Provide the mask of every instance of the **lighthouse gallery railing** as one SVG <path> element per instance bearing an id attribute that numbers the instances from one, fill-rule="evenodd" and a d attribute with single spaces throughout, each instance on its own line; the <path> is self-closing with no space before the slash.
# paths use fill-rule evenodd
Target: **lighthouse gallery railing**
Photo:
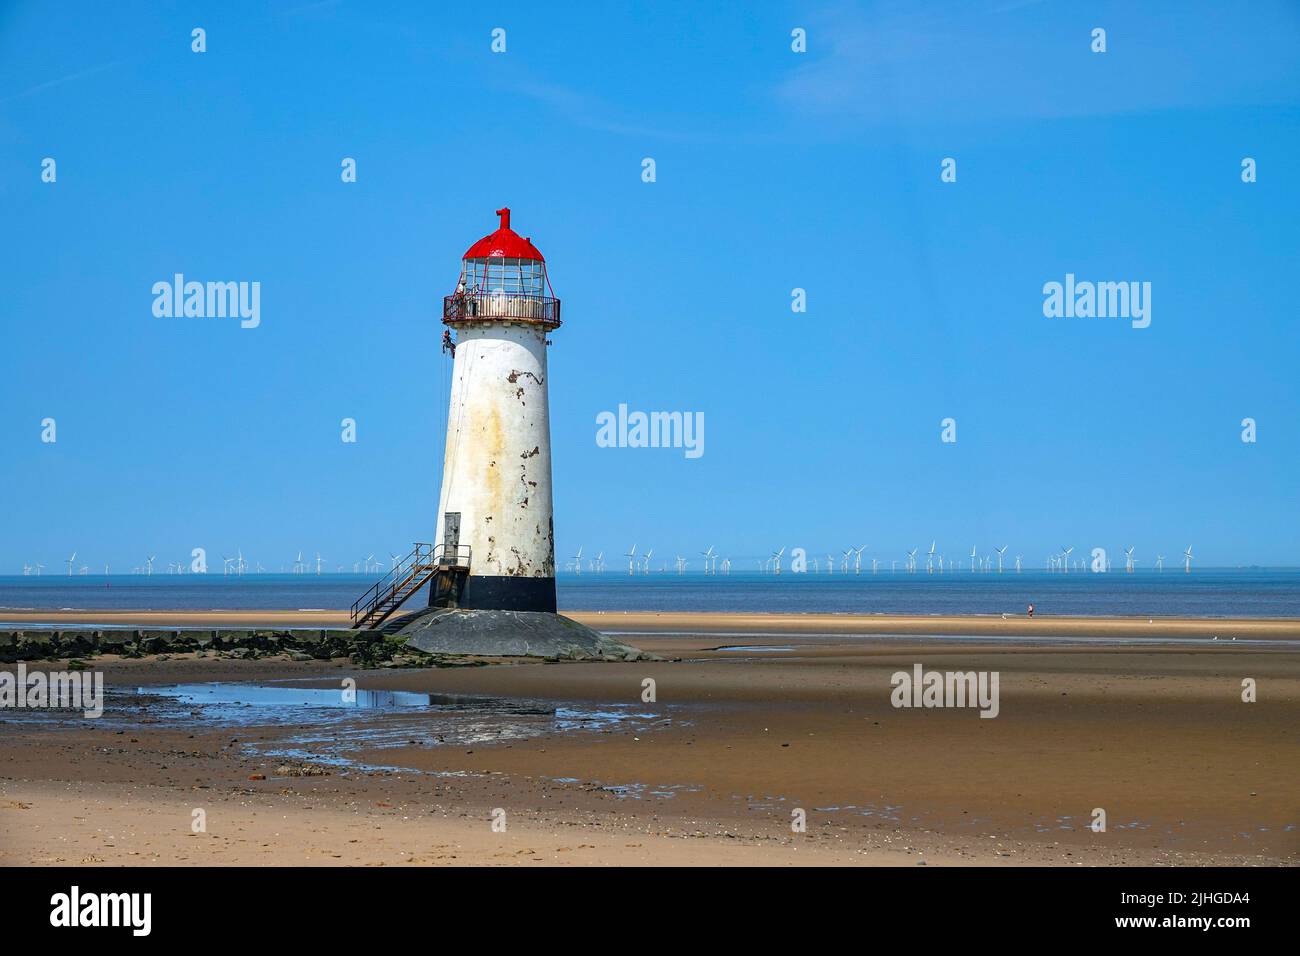
<path id="1" fill-rule="evenodd" d="M 556 326 L 560 324 L 560 300 L 554 297 L 502 292 L 479 292 L 449 295 L 444 297 L 443 322 L 453 322 L 477 319 L 503 319 L 538 322 Z"/>

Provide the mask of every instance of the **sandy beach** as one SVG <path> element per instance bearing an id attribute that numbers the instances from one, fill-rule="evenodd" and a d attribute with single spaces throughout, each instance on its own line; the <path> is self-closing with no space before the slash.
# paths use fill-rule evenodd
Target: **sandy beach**
<path id="1" fill-rule="evenodd" d="M 125 726 L 110 719 L 48 723 L 4 713 L 0 737 L 0 864 L 1291 864 L 1300 859 L 1300 658 L 1291 650 L 1208 641 L 1215 628 L 1246 637 L 1292 638 L 1298 621 L 1158 621 L 1163 633 L 1198 639 L 1196 645 L 1109 645 L 1101 649 L 1070 640 L 1155 627 L 1143 621 L 968 621 L 964 637 L 877 640 L 872 634 L 963 633 L 958 619 L 770 615 L 572 615 L 607 630 L 642 631 L 635 643 L 666 658 L 658 663 L 545 663 L 528 659 L 455 669 L 356 670 L 348 661 L 241 660 L 192 656 L 93 660 L 109 688 L 125 694 L 184 682 L 293 680 L 336 689 L 346 676 L 361 688 L 544 703 L 594 712 L 619 708 L 629 720 L 590 731 L 546 718 L 524 736 L 476 737 L 473 744 L 442 734 L 435 716 L 415 728 L 381 718 L 348 754 L 348 764 L 329 763 L 336 740 L 301 744 L 304 728 L 299 722 L 225 726 L 219 720 L 177 722 L 148 715 Z M 966 709 L 896 709 L 890 704 L 891 674 L 915 666 L 999 672 L 1001 711 L 995 720 Z M 987 627 L 1058 637 L 1028 644 L 978 640 Z M 198 626 L 216 620 L 204 614 L 166 614 L 168 626 Z M 1258 703 L 1242 703 L 1241 680 L 1258 682 Z M 1087 825 L 1099 807 L 1108 814 L 1105 833 Z M 202 810 L 207 832 L 193 833 L 192 812 Z M 641 699 L 647 678 L 655 681 L 656 701 Z M 806 832 L 794 832 L 798 810 L 807 818 Z M 494 810 L 507 822 L 504 832 L 492 828 Z M 267 622 L 264 611 L 235 620 Z M 302 766 L 328 775 L 300 776 Z"/>
<path id="2" fill-rule="evenodd" d="M 951 615 L 750 614 L 699 612 L 625 612 L 561 611 L 566 616 L 601 631 L 616 633 L 756 634 L 807 635 L 909 635 L 1056 637 L 1197 638 L 1230 637 L 1283 640 L 1300 639 L 1300 620 L 1287 618 L 1075 617 L 1008 615 Z M 348 612 L 340 610 L 131 610 L 56 610 L 14 609 L 0 611 L 0 621 L 22 624 L 57 626 L 91 625 L 186 628 L 213 627 L 349 627 Z"/>

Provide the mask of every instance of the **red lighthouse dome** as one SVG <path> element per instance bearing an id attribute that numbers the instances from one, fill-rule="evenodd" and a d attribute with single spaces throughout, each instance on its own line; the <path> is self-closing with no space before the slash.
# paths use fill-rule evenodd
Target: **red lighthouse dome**
<path id="1" fill-rule="evenodd" d="M 500 225 L 497 230 L 474 243 L 462 257 L 467 260 L 499 257 L 544 261 L 544 257 L 528 238 L 522 237 L 510 228 L 510 209 L 506 207 L 495 211 L 500 218 Z"/>

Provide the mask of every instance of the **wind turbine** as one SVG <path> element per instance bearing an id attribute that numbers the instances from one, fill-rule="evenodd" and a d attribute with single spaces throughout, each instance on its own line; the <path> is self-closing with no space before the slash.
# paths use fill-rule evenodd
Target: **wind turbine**
<path id="1" fill-rule="evenodd" d="M 576 572 L 580 577 L 581 571 L 581 563 L 583 550 L 583 546 L 580 546 L 574 558 Z"/>
<path id="2" fill-rule="evenodd" d="M 971 555 L 971 571 L 973 572 L 977 571 L 976 554 L 976 546 L 972 546 Z"/>
<path id="3" fill-rule="evenodd" d="M 1064 573 L 1068 573 L 1069 567 L 1069 557 L 1073 550 L 1073 546 L 1067 548 L 1063 548 L 1061 556 L 1063 564 Z"/>
<path id="4" fill-rule="evenodd" d="M 1185 573 L 1190 573 L 1190 563 L 1193 558 L 1192 551 L 1192 546 L 1190 546 L 1184 551 L 1185 569 Z"/>
<path id="5" fill-rule="evenodd" d="M 725 575 L 729 576 L 731 567 L 731 558 L 725 558 L 722 563 L 724 576 Z"/>
<path id="6" fill-rule="evenodd" d="M 936 542 L 932 541 L 931 546 L 927 555 L 927 574 L 934 574 L 934 559 L 936 546 Z"/>
<path id="7" fill-rule="evenodd" d="M 774 572 L 778 576 L 781 572 L 781 558 L 783 555 L 785 548 L 784 546 L 780 549 L 773 553 L 772 557 Z"/>
<path id="8" fill-rule="evenodd" d="M 841 573 L 846 574 L 848 573 L 848 564 L 849 558 L 852 553 L 852 548 L 844 550 L 842 553 L 841 566 Z"/>
<path id="9" fill-rule="evenodd" d="M 74 549 L 74 551 L 67 560 L 68 570 L 68 576 L 72 576 L 73 563 L 76 557 L 77 552 Z"/>
<path id="10" fill-rule="evenodd" d="M 834 560 L 832 554 L 828 553 L 827 556 L 827 574 L 833 574 L 834 570 Z"/>
<path id="11" fill-rule="evenodd" d="M 1164 555 L 1158 555 L 1156 563 L 1158 572 L 1162 573 L 1163 569 L 1163 565 Z"/>
<path id="12" fill-rule="evenodd" d="M 321 572 L 322 560 L 323 560 L 319 552 L 316 552 L 315 562 L 316 566 L 316 576 L 320 576 Z"/>
<path id="13" fill-rule="evenodd" d="M 860 574 L 861 562 L 861 555 L 866 546 L 866 544 L 854 550 L 855 560 L 854 572 L 856 574 Z"/>
<path id="14" fill-rule="evenodd" d="M 146 576 L 151 576 L 153 564 L 156 558 L 156 555 L 151 555 L 146 558 Z"/>
<path id="15" fill-rule="evenodd" d="M 653 554 L 653 547 L 645 553 L 643 560 L 643 574 L 650 574 L 649 563 Z"/>
<path id="16" fill-rule="evenodd" d="M 1126 563 L 1126 573 L 1133 573 L 1134 567 L 1134 562 L 1133 557 L 1134 547 L 1132 546 L 1125 549 Z"/>
<path id="17" fill-rule="evenodd" d="M 1000 548 L 996 548 L 998 566 L 997 569 L 997 573 L 1001 574 L 1003 571 L 1003 566 L 1002 562 L 1004 553 L 1007 550 L 1008 546 L 1003 546 Z M 1019 569 L 1017 560 L 1017 570 Z"/>
<path id="18" fill-rule="evenodd" d="M 907 555 L 907 569 L 909 573 L 915 573 L 916 567 L 916 555 L 919 549 L 920 548 L 913 548 Z"/>
<path id="19" fill-rule="evenodd" d="M 1015 558 L 1015 570 L 1018 575 L 1021 571 L 1021 555 L 1017 555 Z"/>
<path id="20" fill-rule="evenodd" d="M 706 552 L 700 552 L 704 559 L 704 572 L 706 575 L 710 573 L 710 564 L 714 559 L 714 546 L 710 545 Z"/>
<path id="21" fill-rule="evenodd" d="M 401 560 L 401 556 L 390 552 L 390 571 L 395 570 Z"/>
<path id="22" fill-rule="evenodd" d="M 629 577 L 635 573 L 634 568 L 636 549 L 635 543 L 626 555 L 629 560 L 629 569 L 628 571 Z"/>

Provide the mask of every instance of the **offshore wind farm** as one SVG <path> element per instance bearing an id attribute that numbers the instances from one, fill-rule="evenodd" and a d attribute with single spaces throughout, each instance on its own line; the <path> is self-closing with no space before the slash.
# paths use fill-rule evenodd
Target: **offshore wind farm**
<path id="1" fill-rule="evenodd" d="M 574 565 L 557 572 L 557 600 L 562 611 L 612 611 L 733 612 L 942 615 L 1023 615 L 1028 604 L 1035 603 L 1038 620 L 1051 615 L 1187 617 L 1300 617 L 1300 568 L 1141 568 L 1094 572 L 1079 568 L 1069 572 L 1054 563 L 1017 571 L 1010 563 L 999 575 L 995 555 L 973 568 L 935 563 L 932 571 L 909 567 L 908 555 L 888 560 L 866 556 L 860 565 L 854 552 L 795 572 L 787 565 L 779 575 L 772 559 L 739 557 L 735 570 L 722 558 L 689 564 L 685 559 L 650 566 L 640 557 L 626 569 L 612 570 L 595 558 L 579 572 Z M 249 570 L 207 574 L 162 572 L 0 575 L 0 625 L 7 611 L 82 611 L 126 609 L 192 611 L 258 609 L 346 610 L 360 593 L 401 560 L 392 554 L 382 567 L 361 561 L 293 572 Z"/>
<path id="2" fill-rule="evenodd" d="M 763 612 L 857 614 L 949 615 L 1019 614 L 1033 603 L 1039 615 L 1214 617 L 1300 617 L 1300 567 L 1192 567 L 1193 546 L 1181 550 L 1181 566 L 1164 569 L 1165 556 L 1152 550 L 1145 566 L 1135 545 L 1118 548 L 1123 564 L 1115 568 L 1105 548 L 1087 548 L 1087 557 L 1074 557 L 1074 546 L 1059 547 L 1028 563 L 1017 552 L 1003 566 L 1010 544 L 982 549 L 974 544 L 963 557 L 947 558 L 937 539 L 930 543 L 922 568 L 916 559 L 921 546 L 868 553 L 868 545 L 829 550 L 779 547 L 766 555 L 739 554 L 735 563 L 714 545 L 684 554 L 668 549 L 654 562 L 655 548 L 632 545 L 625 553 L 626 571 L 608 568 L 604 549 L 581 546 L 556 569 L 557 603 L 563 609 L 579 611 Z M 119 609 L 198 611 L 266 608 L 344 610 L 363 587 L 398 570 L 404 557 L 395 551 L 371 552 L 351 562 L 328 561 L 317 550 L 278 562 L 278 572 L 247 558 L 238 546 L 230 557 L 222 552 L 220 571 L 207 569 L 205 554 L 169 562 L 155 571 L 156 555 L 150 555 L 127 571 L 96 573 L 73 552 L 65 561 L 66 573 L 47 574 L 39 561 L 23 562 L 20 575 L 0 575 L 0 611 Z M 428 600 L 427 589 L 413 596 L 416 605 Z"/>

